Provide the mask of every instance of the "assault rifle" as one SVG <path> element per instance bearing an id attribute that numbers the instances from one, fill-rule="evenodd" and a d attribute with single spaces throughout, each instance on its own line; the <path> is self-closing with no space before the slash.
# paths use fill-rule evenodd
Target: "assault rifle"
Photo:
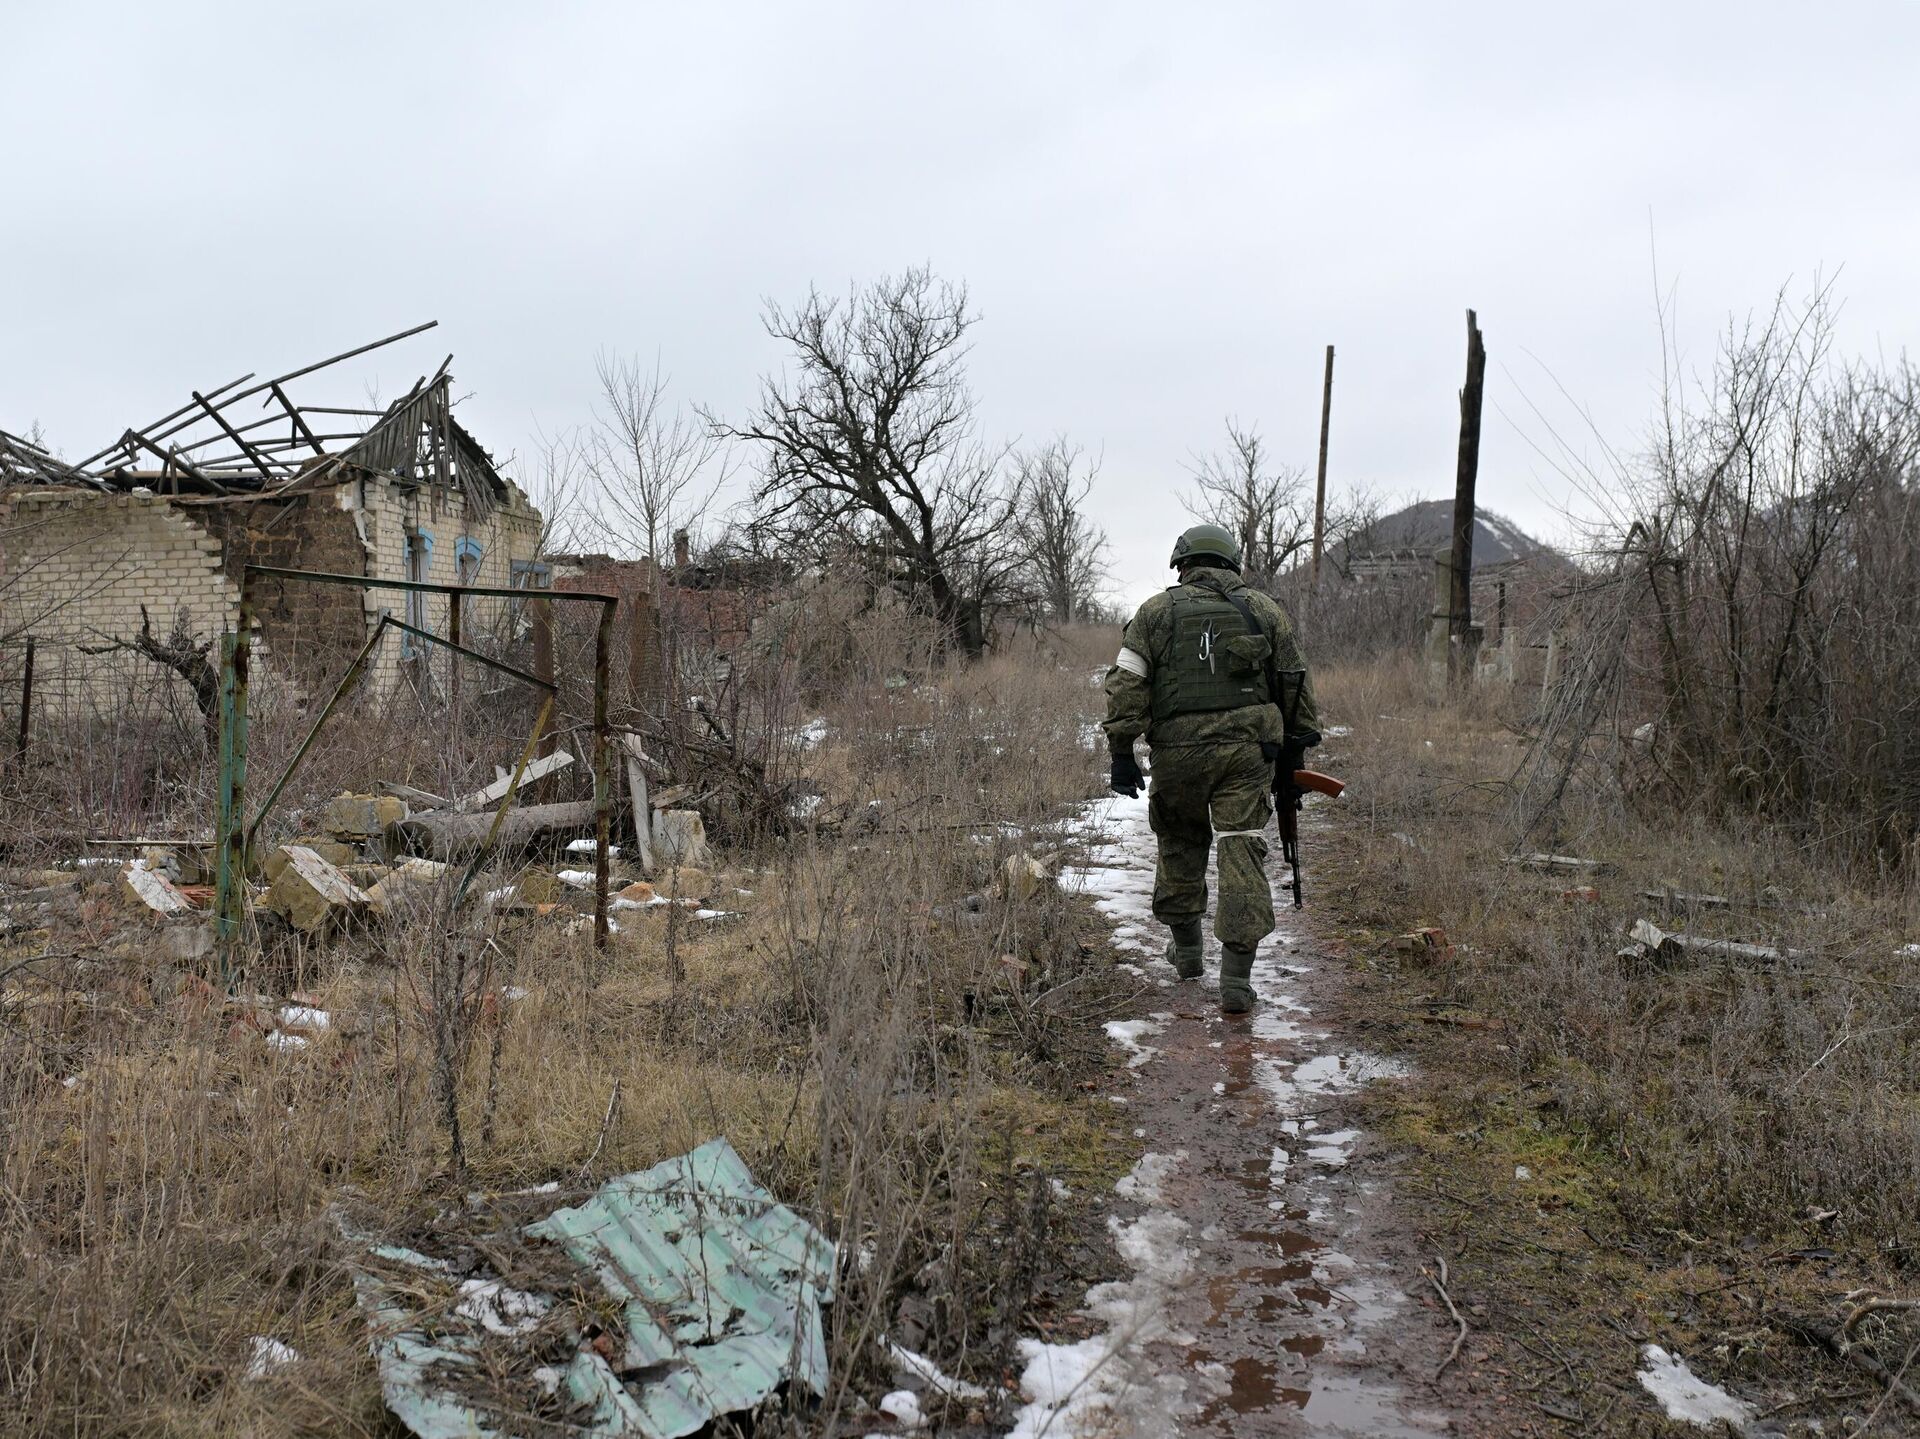
<path id="1" fill-rule="evenodd" d="M 1282 767 L 1276 766 L 1274 785 L 1275 804 L 1284 859 L 1291 868 L 1291 886 L 1294 909 L 1303 908 L 1298 820 L 1299 811 L 1305 792 L 1310 791 L 1337 798 L 1344 790 L 1344 783 L 1336 778 L 1313 770 L 1297 769 L 1283 772 Z"/>
<path id="2" fill-rule="evenodd" d="M 1279 751 L 1273 777 L 1273 792 L 1283 857 L 1290 867 L 1293 908 L 1303 908 L 1298 817 L 1305 793 L 1310 791 L 1337 798 L 1345 788 L 1343 781 L 1316 771 L 1293 767 L 1285 762 L 1291 755 L 1304 754 L 1304 750 L 1288 748 Z M 1305 670 L 1277 671 L 1268 666 L 1269 690 L 1281 710 L 1286 734 L 1290 737 L 1298 732 L 1298 710 L 1305 679 Z"/>

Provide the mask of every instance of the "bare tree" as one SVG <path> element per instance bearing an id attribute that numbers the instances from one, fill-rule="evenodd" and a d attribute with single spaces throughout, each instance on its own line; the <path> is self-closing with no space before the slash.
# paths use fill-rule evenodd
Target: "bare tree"
<path id="1" fill-rule="evenodd" d="M 1248 582 L 1273 594 L 1311 549 L 1314 525 L 1314 487 L 1305 468 L 1274 463 L 1257 429 L 1227 418 L 1227 446 L 1195 460 L 1191 470 L 1196 492 L 1183 502 L 1194 517 L 1223 526 L 1239 539 L 1243 553 L 1242 572 Z M 1352 548 L 1350 542 L 1380 518 L 1378 499 L 1362 486 L 1328 498 L 1323 542 L 1329 554 Z"/>
<path id="2" fill-rule="evenodd" d="M 597 503 L 599 521 L 617 547 L 636 546 L 648 558 L 656 585 L 665 544 L 674 530 L 696 524 L 726 478 L 720 438 L 698 418 L 666 400 L 667 380 L 657 365 L 644 370 L 635 358 L 603 353 L 595 358 L 599 393 L 592 427 L 585 438 L 583 460 Z"/>
<path id="3" fill-rule="evenodd" d="M 530 497 L 542 516 L 542 532 L 537 553 L 545 555 L 576 550 L 593 522 L 586 517 L 582 493 L 587 481 L 586 454 L 587 442 L 577 429 L 565 429 L 550 435 L 536 428 L 533 448 L 527 464 L 518 469 Z"/>
<path id="4" fill-rule="evenodd" d="M 970 657 L 983 652 L 993 610 L 1007 599 L 1018 573 L 1020 557 L 1012 526 L 1018 483 L 1004 471 L 1004 454 L 978 442 L 974 399 L 965 381 L 966 337 L 974 321 L 965 291 L 919 267 L 854 290 L 844 302 L 813 292 L 794 310 L 770 303 L 764 317 L 768 333 L 790 348 L 794 373 L 765 379 L 756 413 L 742 425 L 711 420 L 714 435 L 752 441 L 763 448 L 763 470 L 754 492 L 755 523 L 787 552 L 815 561 L 835 551 L 860 557 L 886 583 L 937 618 L 949 642 Z"/>
<path id="5" fill-rule="evenodd" d="M 1255 426 L 1243 426 L 1230 417 L 1226 420 L 1227 447 L 1196 459 L 1191 471 L 1197 493 L 1184 503 L 1196 518 L 1222 526 L 1238 537 L 1242 551 L 1242 572 L 1250 584 L 1266 586 L 1282 573 L 1296 554 L 1310 548 L 1313 530 L 1313 491 L 1304 469 L 1273 463 Z"/>
<path id="6" fill-rule="evenodd" d="M 1098 462 L 1061 436 L 1037 450 L 1017 457 L 1020 504 L 1014 525 L 1039 607 L 1055 622 L 1069 623 L 1086 618 L 1108 576 L 1108 543 L 1105 531 L 1090 518 L 1085 507 L 1098 473 Z"/>

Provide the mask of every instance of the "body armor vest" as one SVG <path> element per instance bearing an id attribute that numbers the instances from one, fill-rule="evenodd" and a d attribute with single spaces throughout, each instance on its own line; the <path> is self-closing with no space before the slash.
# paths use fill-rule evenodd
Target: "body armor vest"
<path id="1" fill-rule="evenodd" d="M 1191 585 L 1171 588 L 1172 619 L 1169 652 L 1155 663 L 1152 684 L 1152 718 L 1157 722 L 1182 714 L 1229 710 L 1267 703 L 1266 663 L 1272 653 L 1271 642 L 1256 622 L 1252 630 L 1239 609 L 1221 593 Z"/>

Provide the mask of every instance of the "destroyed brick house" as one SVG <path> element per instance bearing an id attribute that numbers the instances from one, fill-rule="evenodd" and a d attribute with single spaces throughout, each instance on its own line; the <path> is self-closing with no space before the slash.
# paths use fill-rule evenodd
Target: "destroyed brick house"
<path id="1" fill-rule="evenodd" d="M 261 383 L 249 376 L 203 393 L 173 413 L 72 464 L 28 440 L 0 431 L 0 631 L 11 650 L 35 641 L 35 708 L 70 715 L 105 711 L 181 653 L 202 649 L 237 620 L 243 567 L 249 564 L 447 583 L 541 588 L 549 576 L 539 557 L 543 517 L 454 416 L 447 363 L 385 408 L 295 403 L 288 386 L 304 375 L 392 341 L 385 340 Z M 398 591 L 271 581 L 256 586 L 259 650 L 270 670 L 311 696 L 340 675 L 383 612 L 444 634 L 446 600 Z M 376 694 L 428 672 L 425 647 L 395 635 L 372 660 L 369 683 Z M 461 615 L 476 638 L 500 617 L 500 602 L 472 600 Z"/>
<path id="2" fill-rule="evenodd" d="M 633 683 L 635 694 L 661 694 L 662 665 L 675 664 L 683 680 L 698 689 L 720 684 L 755 640 L 755 626 L 786 576 L 769 563 L 695 558 L 688 530 L 675 531 L 672 563 L 656 565 L 648 558 L 619 558 L 602 553 L 556 553 L 545 557 L 551 569 L 547 581 L 555 591 L 597 592 L 621 597 L 620 615 L 631 616 L 633 651 L 628 663 L 643 666 Z"/>

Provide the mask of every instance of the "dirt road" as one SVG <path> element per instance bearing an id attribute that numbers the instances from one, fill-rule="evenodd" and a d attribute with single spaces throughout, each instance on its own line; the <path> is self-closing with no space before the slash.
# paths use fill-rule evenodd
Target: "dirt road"
<path id="1" fill-rule="evenodd" d="M 1316 952 L 1308 923 L 1289 908 L 1255 969 L 1262 1005 L 1248 1018 L 1219 1015 L 1212 938 L 1207 978 L 1180 984 L 1159 954 L 1164 939 L 1148 914 L 1154 851 L 1143 801 L 1116 799 L 1092 807 L 1088 834 L 1100 837 L 1085 867 L 1070 874 L 1116 923 L 1115 942 L 1155 987 L 1148 1015 L 1108 1026 L 1129 1054 L 1129 1079 L 1111 1098 L 1130 1114 L 1149 1151 L 1120 1187 L 1109 1228 L 1135 1276 L 1089 1294 L 1088 1310 L 1108 1324 L 1102 1342 L 1030 1347 L 1025 1389 L 1034 1397 L 1015 1435 L 1429 1436 L 1453 1431 L 1430 1383 L 1451 1342 L 1451 1324 L 1414 1295 L 1429 1294 L 1408 1218 L 1394 1203 L 1391 1158 L 1352 1120 L 1353 1098 L 1366 1085 L 1397 1080 L 1403 1066 L 1356 1049 L 1342 1032 L 1342 975 Z"/>

